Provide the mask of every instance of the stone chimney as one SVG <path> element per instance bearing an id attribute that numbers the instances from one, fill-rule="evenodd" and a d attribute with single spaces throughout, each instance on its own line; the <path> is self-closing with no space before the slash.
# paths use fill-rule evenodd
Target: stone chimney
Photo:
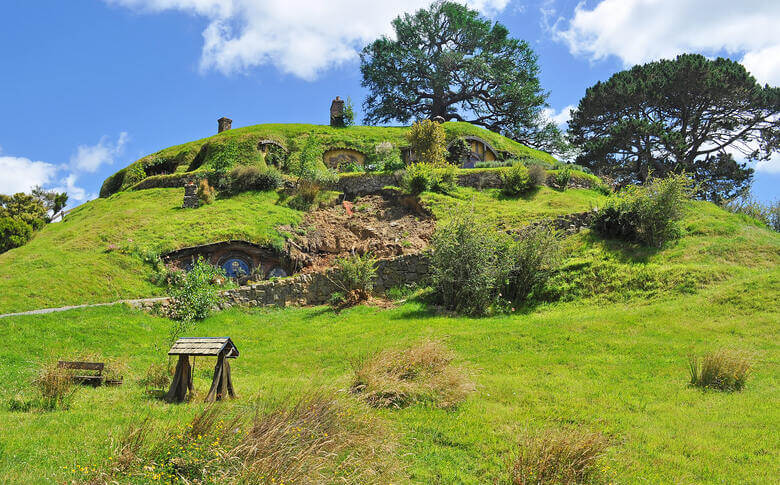
<path id="1" fill-rule="evenodd" d="M 341 127 L 345 126 L 344 123 L 344 111 L 345 103 L 338 95 L 332 102 L 330 109 L 330 126 Z"/>
<path id="2" fill-rule="evenodd" d="M 223 117 L 218 119 L 218 133 L 229 130 L 231 129 L 232 121 L 232 120 L 226 117 Z"/>
<path id="3" fill-rule="evenodd" d="M 197 194 L 197 185 L 193 181 L 189 181 L 185 186 L 185 193 L 182 208 L 197 208 L 199 205 L 199 200 Z"/>

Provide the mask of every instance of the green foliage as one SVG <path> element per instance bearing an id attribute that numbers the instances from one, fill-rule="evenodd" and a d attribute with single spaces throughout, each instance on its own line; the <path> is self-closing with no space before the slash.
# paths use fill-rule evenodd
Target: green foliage
<path id="1" fill-rule="evenodd" d="M 99 195 L 101 198 L 105 198 L 118 192 L 124 187 L 124 178 L 127 172 L 127 168 L 123 168 L 114 174 L 108 177 L 103 183 L 100 190 Z"/>
<path id="2" fill-rule="evenodd" d="M 433 178 L 431 182 L 431 191 L 445 194 L 449 194 L 453 193 L 457 186 L 457 171 L 455 167 L 451 165 L 445 165 L 444 167 L 436 168 L 433 173 Z"/>
<path id="3" fill-rule="evenodd" d="M 36 186 L 31 190 L 31 195 L 41 201 L 47 214 L 51 214 L 46 218 L 47 222 L 65 208 L 68 198 L 67 193 L 61 193 L 51 190 L 45 190 L 40 186 Z"/>
<path id="4" fill-rule="evenodd" d="M 336 258 L 335 264 L 336 269 L 331 279 L 345 295 L 353 292 L 357 292 L 363 297 L 367 297 L 370 292 L 374 289 L 374 280 L 376 277 L 376 266 L 377 260 L 371 254 L 367 253 L 362 255 L 355 253 L 348 256 Z"/>
<path id="5" fill-rule="evenodd" d="M 512 196 L 516 196 L 527 192 L 535 188 L 536 186 L 530 176 L 529 171 L 522 163 L 516 163 L 516 164 L 501 172 L 502 186 L 502 190 L 505 195 Z"/>
<path id="6" fill-rule="evenodd" d="M 22 246 L 28 242 L 32 238 L 33 232 L 32 228 L 27 224 L 17 219 L 10 217 L 0 217 L 0 253 Z"/>
<path id="7" fill-rule="evenodd" d="M 175 326 L 171 334 L 171 341 L 173 341 L 195 321 L 205 319 L 220 301 L 220 282 L 225 280 L 224 270 L 211 265 L 199 256 L 190 269 L 185 272 L 175 272 L 171 274 L 169 284 L 169 294 L 171 298 L 170 317 L 182 323 Z"/>
<path id="8" fill-rule="evenodd" d="M 526 42 L 511 38 L 507 27 L 481 17 L 477 11 L 455 2 L 440 1 L 414 13 L 397 17 L 392 23 L 395 35 L 381 37 L 364 48 L 361 54 L 362 85 L 370 91 L 364 103 L 365 120 L 369 124 L 387 123 L 396 120 L 406 123 L 416 119 L 431 119 L 439 115 L 446 120 L 455 119 L 469 120 L 496 132 L 509 133 L 511 138 L 525 138 L 528 132 L 536 132 L 541 120 L 540 115 L 547 97 L 539 84 L 537 56 Z"/>
<path id="9" fill-rule="evenodd" d="M 300 152 L 294 157 L 290 158 L 290 172 L 300 180 L 314 180 L 321 170 L 323 150 L 320 144 L 313 135 L 308 135 Z"/>
<path id="10" fill-rule="evenodd" d="M 542 166 L 535 164 L 531 164 L 533 165 L 528 166 L 528 175 L 533 186 L 537 187 L 545 185 L 547 181 L 548 175 L 546 170 Z"/>
<path id="11" fill-rule="evenodd" d="M 434 167 L 428 164 L 420 163 L 413 163 L 407 167 L 403 175 L 401 184 L 405 191 L 413 195 L 417 195 L 431 189 L 433 183 L 434 173 Z"/>
<path id="12" fill-rule="evenodd" d="M 124 177 L 123 176 L 122 190 L 129 188 L 135 185 L 146 178 L 147 176 L 145 172 L 141 163 L 137 162 L 127 167 Z"/>
<path id="13" fill-rule="evenodd" d="M 730 212 L 738 214 L 742 214 L 760 221 L 776 232 L 780 232 L 780 199 L 770 203 L 763 203 L 755 199 L 750 194 L 724 202 L 721 206 Z"/>
<path id="14" fill-rule="evenodd" d="M 46 207 L 41 199 L 33 195 L 22 193 L 17 193 L 11 196 L 0 194 L 0 217 L 12 218 L 24 223 L 31 227 L 35 231 L 40 230 L 49 220 L 49 218 Z"/>
<path id="15" fill-rule="evenodd" d="M 519 451 L 511 468 L 512 483 L 517 484 L 554 485 L 564 484 L 568 485 L 609 483 L 609 478 L 601 464 L 609 444 L 608 438 L 600 433 L 567 428 L 554 430 L 547 430 L 536 435 L 525 438 L 519 445 Z"/>
<path id="16" fill-rule="evenodd" d="M 498 256 L 507 245 L 507 239 L 478 219 L 473 212 L 461 211 L 455 213 L 447 223 L 438 227 L 432 240 L 431 269 L 431 284 L 434 290 L 434 300 L 450 310 L 469 315 L 483 315 L 498 301 L 500 286 L 506 273 L 506 262 Z"/>
<path id="17" fill-rule="evenodd" d="M 750 374 L 752 365 L 749 356 L 743 352 L 737 352 L 732 350 L 722 349 L 715 352 L 710 352 L 699 358 L 693 355 L 689 357 L 690 385 L 701 388 L 725 391 L 739 391 L 743 389 Z"/>
<path id="18" fill-rule="evenodd" d="M 355 115 L 354 110 L 353 103 L 350 97 L 347 97 L 344 108 L 343 115 L 343 122 L 345 127 L 353 126 L 355 122 Z"/>
<path id="19" fill-rule="evenodd" d="M 642 187 L 632 186 L 609 198 L 603 208 L 598 211 L 593 222 L 593 228 L 603 235 L 644 244 L 653 247 L 660 247 L 680 236 L 681 230 L 679 223 L 683 216 L 686 203 L 692 193 L 690 180 L 684 175 L 674 175 L 664 179 L 654 179 Z"/>
<path id="20" fill-rule="evenodd" d="M 776 119 L 780 111 L 780 87 L 760 86 L 740 63 L 724 58 L 710 59 L 698 54 L 683 54 L 672 60 L 662 60 L 635 66 L 589 88 L 572 115 L 569 126 L 572 143 L 582 150 L 576 161 L 599 174 L 609 175 L 622 185 L 645 182 L 652 177 L 666 177 L 671 174 L 688 173 L 697 184 L 696 195 L 707 200 L 718 201 L 729 199 L 742 192 L 750 185 L 754 170 L 735 159 L 732 153 L 741 152 L 750 161 L 767 159 L 777 150 L 778 128 Z"/>
<path id="21" fill-rule="evenodd" d="M 553 181 L 554 186 L 560 190 L 565 191 L 568 186 L 570 181 L 572 177 L 572 169 L 567 166 L 552 173 Z"/>
<path id="22" fill-rule="evenodd" d="M 471 151 L 469 144 L 464 138 L 459 138 L 450 144 L 446 158 L 447 162 L 455 165 L 459 165 L 467 159 Z"/>
<path id="23" fill-rule="evenodd" d="M 553 228 L 544 224 L 539 224 L 525 229 L 514 242 L 510 244 L 506 253 L 499 256 L 508 260 L 509 266 L 505 284 L 502 294 L 505 299 L 514 303 L 520 303 L 533 299 L 544 286 L 557 269 L 562 259 L 561 244 L 558 236 Z"/>
<path id="24" fill-rule="evenodd" d="M 446 161 L 446 135 L 441 125 L 433 121 L 426 119 L 414 123 L 409 130 L 408 139 L 412 153 L 418 162 L 438 166 L 443 165 Z"/>

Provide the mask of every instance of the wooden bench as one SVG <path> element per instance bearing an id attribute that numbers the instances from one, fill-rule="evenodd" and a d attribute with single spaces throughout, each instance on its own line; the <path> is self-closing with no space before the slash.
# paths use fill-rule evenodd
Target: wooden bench
<path id="1" fill-rule="evenodd" d="M 105 363 L 84 362 L 58 361 L 58 368 L 81 371 L 92 371 L 92 374 L 78 375 L 73 375 L 72 379 L 78 383 L 96 386 L 100 386 L 103 382 L 104 378 L 102 374 L 105 366 Z"/>

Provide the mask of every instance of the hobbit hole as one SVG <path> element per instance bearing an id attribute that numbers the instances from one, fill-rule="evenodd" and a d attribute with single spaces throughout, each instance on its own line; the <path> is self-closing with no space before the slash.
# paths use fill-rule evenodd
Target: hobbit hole
<path id="1" fill-rule="evenodd" d="M 244 241 L 226 241 L 217 243 L 185 248 L 171 252 L 163 258 L 166 265 L 180 269 L 189 270 L 197 259 L 201 257 L 209 263 L 224 270 L 226 275 L 242 284 L 250 280 L 262 280 L 274 277 L 286 276 L 292 272 L 285 258 L 274 250 Z"/>
<path id="2" fill-rule="evenodd" d="M 352 149 L 344 148 L 333 148 L 324 152 L 323 157 L 323 161 L 328 168 L 340 169 L 343 165 L 353 164 L 361 166 L 364 166 L 366 157 L 362 152 Z"/>
<path id="3" fill-rule="evenodd" d="M 462 168 L 474 168 L 476 163 L 486 161 L 497 161 L 499 157 L 497 153 L 489 143 L 481 138 L 474 136 L 466 136 L 450 143 L 447 147 L 448 151 L 453 152 L 460 142 L 459 140 L 464 140 L 468 146 L 468 153 L 461 154 L 457 154 L 461 159 L 455 163 L 459 163 Z"/>

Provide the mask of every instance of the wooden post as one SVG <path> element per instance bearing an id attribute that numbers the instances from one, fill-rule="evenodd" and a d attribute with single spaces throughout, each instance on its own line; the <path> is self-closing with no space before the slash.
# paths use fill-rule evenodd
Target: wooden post
<path id="1" fill-rule="evenodd" d="M 192 394 L 193 388 L 192 373 L 188 355 L 179 355 L 174 377 L 169 390 L 166 396 L 166 401 L 171 402 L 184 402 L 188 392 Z"/>
<path id="2" fill-rule="evenodd" d="M 232 379 L 230 373 L 230 366 L 224 352 L 220 352 L 217 358 L 211 387 L 205 399 L 206 402 L 212 402 L 221 400 L 226 397 L 234 398 L 235 395 L 232 383 Z"/>

